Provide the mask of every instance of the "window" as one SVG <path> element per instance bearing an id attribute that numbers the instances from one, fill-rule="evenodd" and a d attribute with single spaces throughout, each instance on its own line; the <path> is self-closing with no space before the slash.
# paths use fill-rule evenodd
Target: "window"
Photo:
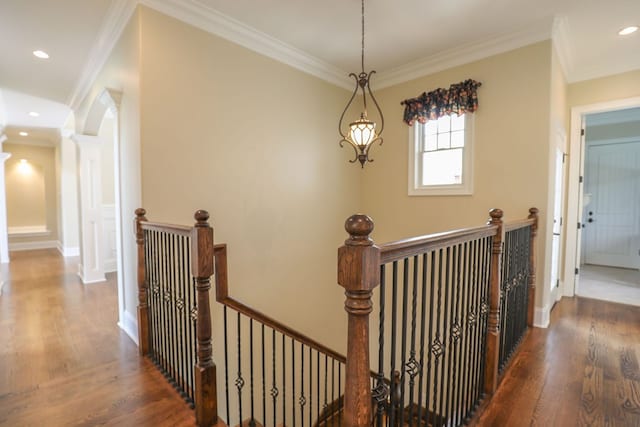
<path id="1" fill-rule="evenodd" d="M 450 114 L 423 124 L 415 122 L 410 140 L 409 179 L 409 195 L 472 195 L 472 114 L 466 114 L 459 115 Z"/>

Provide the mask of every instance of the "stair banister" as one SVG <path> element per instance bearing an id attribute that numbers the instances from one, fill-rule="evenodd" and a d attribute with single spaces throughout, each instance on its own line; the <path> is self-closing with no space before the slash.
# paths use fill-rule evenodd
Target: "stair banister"
<path id="1" fill-rule="evenodd" d="M 370 427 L 372 418 L 371 382 L 369 355 L 369 315 L 372 310 L 372 291 L 379 283 L 380 250 L 369 236 L 374 227 L 373 221 L 368 216 L 359 214 L 349 217 L 344 224 L 349 237 L 338 251 L 338 283 L 345 288 L 345 309 L 348 315 L 348 338 L 344 408 L 344 422 L 347 427 Z"/>
<path id="2" fill-rule="evenodd" d="M 195 368 L 195 402 L 196 422 L 198 426 L 207 426 L 214 425 L 217 421 L 216 367 L 212 359 L 211 317 L 209 298 L 209 291 L 211 287 L 211 277 L 214 272 L 214 251 L 213 230 L 208 224 L 209 215 L 207 211 L 199 210 L 193 215 L 197 222 L 191 231 L 192 259 L 192 273 L 194 277 L 197 294 L 197 360 Z"/>

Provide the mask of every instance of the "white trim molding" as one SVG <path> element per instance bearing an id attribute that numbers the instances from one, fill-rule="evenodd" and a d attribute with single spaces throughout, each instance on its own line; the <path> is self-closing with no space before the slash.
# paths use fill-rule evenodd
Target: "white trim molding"
<path id="1" fill-rule="evenodd" d="M 554 19 L 552 30 L 552 45 L 556 52 L 559 60 L 560 65 L 564 73 L 565 79 L 568 79 L 573 70 L 573 59 L 572 52 L 569 40 L 569 27 L 568 18 L 564 16 L 559 16 Z"/>
<path id="2" fill-rule="evenodd" d="M 640 97 L 632 97 L 573 107 L 571 109 L 570 124 L 569 179 L 567 206 L 567 224 L 576 224 L 582 220 L 579 208 L 580 198 L 580 191 L 579 178 L 584 161 L 581 157 L 581 130 L 583 118 L 586 114 L 640 107 Z M 567 227 L 565 251 L 565 271 L 564 275 L 565 283 L 565 295 L 575 294 L 577 290 L 577 275 L 574 273 L 578 258 L 577 246 L 578 236 L 576 227 Z"/>
<path id="3" fill-rule="evenodd" d="M 119 38 L 138 5 L 143 5 L 210 33 L 321 79 L 344 89 L 352 90 L 352 81 L 348 76 L 348 72 L 254 28 L 218 11 L 202 0 L 115 0 L 111 8 L 79 80 L 67 102 L 75 111 L 89 92 L 91 85 L 104 65 Z M 502 53 L 551 38 L 556 34 L 559 54 L 563 68 L 567 71 L 571 64 L 566 41 L 567 26 L 565 17 L 547 18 L 525 29 L 480 40 L 452 49 L 429 55 L 425 58 L 378 73 L 375 87 L 380 89 L 454 67 Z"/>
<path id="4" fill-rule="evenodd" d="M 513 33 L 505 34 L 469 43 L 456 48 L 429 55 L 425 58 L 385 71 L 381 71 L 376 79 L 376 88 L 380 89 L 391 86 L 424 76 L 499 54 L 551 38 L 552 23 L 549 19 L 528 28 Z"/>
<path id="5" fill-rule="evenodd" d="M 78 247 L 64 247 L 61 241 L 57 241 L 57 248 L 60 253 L 63 257 L 75 257 L 80 256 L 80 248 Z"/>
<path id="6" fill-rule="evenodd" d="M 233 42 L 255 52 L 288 65 L 340 87 L 351 90 L 353 85 L 348 73 L 324 61 L 239 21 L 216 10 L 200 0 L 183 1 L 171 0 L 139 0 L 139 3 L 180 20 L 195 27 Z"/>
<path id="7" fill-rule="evenodd" d="M 550 315 L 551 307 L 548 305 L 542 308 L 535 307 L 534 316 L 534 327 L 541 328 L 548 328 L 550 321 Z"/>
<path id="8" fill-rule="evenodd" d="M 121 319 L 118 323 L 118 325 L 132 340 L 136 345 L 139 345 L 138 334 L 138 322 L 136 318 L 127 311 L 125 310 L 122 314 Z"/>
<path id="9" fill-rule="evenodd" d="M 101 29 L 93 46 L 87 62 L 83 68 L 81 75 L 67 102 L 67 103 L 73 111 L 77 111 L 81 103 L 88 94 L 93 83 L 96 79 L 100 71 L 103 67 L 138 5 L 138 2 L 127 0 L 113 0 Z"/>

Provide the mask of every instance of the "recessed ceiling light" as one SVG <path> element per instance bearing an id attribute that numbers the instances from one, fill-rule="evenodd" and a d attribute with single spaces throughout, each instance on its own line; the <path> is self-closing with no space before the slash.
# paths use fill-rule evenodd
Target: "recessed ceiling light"
<path id="1" fill-rule="evenodd" d="M 33 55 L 41 59 L 47 59 L 49 58 L 49 54 L 41 50 L 35 50 L 34 52 L 33 50 Z"/>
<path id="2" fill-rule="evenodd" d="M 637 26 L 630 26 L 622 29 L 617 33 L 622 36 L 631 34 L 637 31 L 640 28 Z"/>
<path id="3" fill-rule="evenodd" d="M 21 158 L 20 163 L 25 164 L 28 162 L 26 159 L 22 159 Z"/>
<path id="4" fill-rule="evenodd" d="M 32 111 L 28 113 L 30 115 L 28 116 L 35 117 L 39 117 L 40 114 L 37 112 Z"/>
<path id="5" fill-rule="evenodd" d="M 22 136 L 27 136 L 29 135 L 28 132 L 21 131 L 20 133 L 19 131 L 19 135 Z"/>

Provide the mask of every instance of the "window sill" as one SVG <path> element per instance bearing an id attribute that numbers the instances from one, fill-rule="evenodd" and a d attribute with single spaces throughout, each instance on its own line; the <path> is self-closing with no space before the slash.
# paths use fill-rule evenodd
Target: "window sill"
<path id="1" fill-rule="evenodd" d="M 473 195 L 472 189 L 464 187 L 458 186 L 433 186 L 435 187 L 423 188 L 410 188 L 408 192 L 408 196 L 469 196 Z"/>
<path id="2" fill-rule="evenodd" d="M 48 230 L 45 225 L 41 226 L 32 226 L 12 227 L 8 227 L 8 236 L 17 237 L 38 237 L 50 235 L 52 231 Z"/>

